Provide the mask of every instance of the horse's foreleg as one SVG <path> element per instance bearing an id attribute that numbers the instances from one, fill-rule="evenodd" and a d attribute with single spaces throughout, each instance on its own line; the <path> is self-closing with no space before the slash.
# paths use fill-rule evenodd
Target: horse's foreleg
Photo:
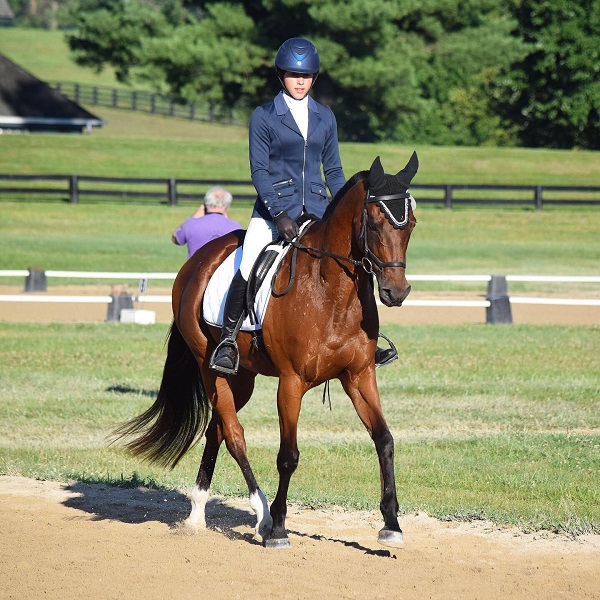
<path id="1" fill-rule="evenodd" d="M 278 410 L 280 425 L 280 446 L 277 458 L 277 466 L 279 474 L 279 482 L 277 494 L 271 506 L 271 516 L 273 520 L 273 526 L 271 534 L 265 542 L 265 547 L 278 548 L 290 547 L 285 524 L 287 513 L 287 497 L 291 478 L 297 467 L 299 460 L 299 451 L 297 445 L 297 426 L 303 392 L 298 382 L 294 379 L 286 379 L 280 378 L 278 390 Z"/>
<path id="2" fill-rule="evenodd" d="M 396 488 L 394 465 L 394 440 L 383 415 L 374 373 L 371 369 L 360 376 L 341 378 L 342 385 L 352 401 L 358 415 L 373 440 L 379 460 L 381 484 L 381 495 L 380 508 L 384 521 L 384 527 L 379 531 L 378 540 L 381 544 L 393 547 L 400 547 L 403 543 L 403 536 L 398 520 L 399 507 Z"/>

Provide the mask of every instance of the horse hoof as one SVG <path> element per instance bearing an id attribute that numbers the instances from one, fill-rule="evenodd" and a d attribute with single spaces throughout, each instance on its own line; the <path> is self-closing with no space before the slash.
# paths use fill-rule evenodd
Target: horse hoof
<path id="1" fill-rule="evenodd" d="M 283 548 L 287 548 L 292 547 L 288 538 L 270 538 L 265 540 L 264 544 L 266 548 L 274 548 L 278 549 Z"/>
<path id="2" fill-rule="evenodd" d="M 379 533 L 378 538 L 378 542 L 383 545 L 388 547 L 397 548 L 403 548 L 403 535 L 401 531 L 394 531 L 389 529 L 383 528 Z"/>

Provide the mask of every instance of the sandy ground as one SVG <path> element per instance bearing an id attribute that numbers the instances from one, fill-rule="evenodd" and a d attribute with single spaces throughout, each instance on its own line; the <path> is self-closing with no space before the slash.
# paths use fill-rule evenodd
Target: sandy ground
<path id="1" fill-rule="evenodd" d="M 472 524 L 440 522 L 421 514 L 402 517 L 405 540 L 404 549 L 389 551 L 375 541 L 381 522 L 377 513 L 290 508 L 288 519 L 292 548 L 269 551 L 252 540 L 254 518 L 245 500 L 210 499 L 207 509 L 207 529 L 193 535 L 178 527 L 190 504 L 183 493 L 141 489 L 123 489 L 77 483 L 66 484 L 7 476 L 0 478 L 0 581 L 0 598 L 13 599 L 196 599 L 273 598 L 296 599 L 462 599 L 571 599 L 600 598 L 600 536 L 588 536 L 573 540 L 556 536 L 535 536 L 481 522 Z"/>

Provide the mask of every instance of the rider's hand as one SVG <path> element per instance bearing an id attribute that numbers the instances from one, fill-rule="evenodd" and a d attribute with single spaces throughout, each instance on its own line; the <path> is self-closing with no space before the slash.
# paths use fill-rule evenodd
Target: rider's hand
<path id="1" fill-rule="evenodd" d="M 280 214 L 273 218 L 279 235 L 285 242 L 290 242 L 298 236 L 299 228 L 296 222 L 290 218 L 286 211 L 282 211 Z"/>

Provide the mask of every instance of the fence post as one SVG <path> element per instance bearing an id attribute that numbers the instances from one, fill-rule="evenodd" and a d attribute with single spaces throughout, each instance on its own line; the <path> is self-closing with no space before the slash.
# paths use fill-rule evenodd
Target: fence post
<path id="1" fill-rule="evenodd" d="M 118 93 L 116 89 L 112 89 L 112 108 L 117 108 L 118 104 Z"/>
<path id="2" fill-rule="evenodd" d="M 69 178 L 69 189 L 70 203 L 74 204 L 78 204 L 78 176 L 72 174 Z"/>
<path id="3" fill-rule="evenodd" d="M 168 181 L 168 199 L 169 205 L 173 206 L 177 205 L 176 179 L 171 177 Z"/>
<path id="4" fill-rule="evenodd" d="M 535 208 L 538 210 L 542 209 L 542 186 L 537 185 L 535 188 L 534 200 L 535 202 Z"/>
<path id="5" fill-rule="evenodd" d="M 136 109 L 137 111 L 137 102 L 138 98 L 137 91 L 133 90 L 131 96 L 131 109 L 135 111 Z"/>
<path id="6" fill-rule="evenodd" d="M 98 103 L 98 88 L 99 87 L 95 86 L 92 89 L 92 103 L 93 105 L 97 105 Z"/>
<path id="7" fill-rule="evenodd" d="M 26 278 L 25 283 L 25 292 L 43 292 L 47 291 L 47 281 L 45 271 L 40 267 L 29 266 L 28 269 L 29 273 Z"/>
<path id="8" fill-rule="evenodd" d="M 122 291 L 118 293 L 113 293 L 110 295 L 111 301 L 108 306 L 106 322 L 119 322 L 122 309 L 133 309 L 133 301 L 132 296 L 128 293 Z"/>
<path id="9" fill-rule="evenodd" d="M 490 302 L 490 306 L 486 307 L 486 324 L 512 324 L 512 314 L 506 278 L 505 276 L 492 275 L 488 285 L 487 294 L 486 299 Z"/>
<path id="10" fill-rule="evenodd" d="M 451 209 L 452 207 L 452 186 L 450 185 L 446 185 L 445 188 L 445 196 L 444 200 L 446 208 Z"/>

